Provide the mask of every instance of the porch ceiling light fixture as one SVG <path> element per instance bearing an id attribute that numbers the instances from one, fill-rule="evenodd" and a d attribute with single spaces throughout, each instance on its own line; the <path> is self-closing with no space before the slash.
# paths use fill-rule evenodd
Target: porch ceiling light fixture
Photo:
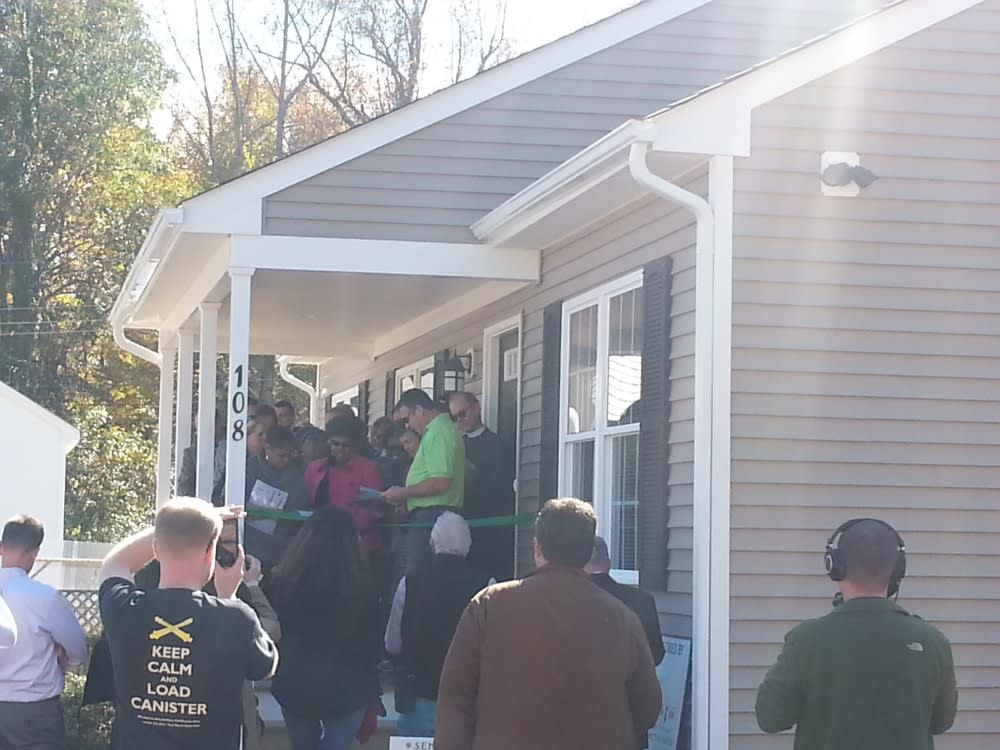
<path id="1" fill-rule="evenodd" d="M 825 152 L 821 158 L 820 172 L 821 180 L 821 188 L 823 195 L 835 197 L 857 197 L 863 189 L 868 187 L 879 179 L 878 175 L 861 165 L 859 153 L 851 152 Z"/>

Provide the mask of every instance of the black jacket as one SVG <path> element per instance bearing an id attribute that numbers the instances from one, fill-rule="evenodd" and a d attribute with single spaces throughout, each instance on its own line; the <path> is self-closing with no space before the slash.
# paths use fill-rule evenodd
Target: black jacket
<path id="1" fill-rule="evenodd" d="M 618 599 L 637 615 L 645 633 L 649 644 L 654 664 L 659 665 L 663 660 L 665 653 L 659 622 L 654 599 L 649 593 L 638 588 L 617 582 L 608 574 L 599 573 L 590 576 L 591 580 L 598 586 Z M 648 748 L 648 735 L 641 731 L 637 730 L 640 748 Z"/>
<path id="2" fill-rule="evenodd" d="M 456 555 L 438 554 L 433 557 L 429 570 L 411 573 L 406 576 L 406 593 L 402 621 L 402 662 L 413 675 L 415 696 L 437 701 L 438 687 L 443 664 L 459 621 L 470 600 L 489 583 L 490 575 L 469 565 L 465 558 Z"/>
<path id="3" fill-rule="evenodd" d="M 322 590 L 307 581 L 288 597 L 274 591 L 272 600 L 283 628 L 279 665 L 272 682 L 272 693 L 281 706 L 294 716 L 310 719 L 326 719 L 342 716 L 369 705 L 379 696 L 377 665 L 381 652 L 382 634 L 374 589 L 352 602 L 349 609 L 339 607 L 334 593 Z"/>
<path id="4" fill-rule="evenodd" d="M 658 666 L 662 661 L 665 654 L 659 622 L 654 599 L 650 594 L 638 588 L 616 582 L 609 574 L 594 574 L 589 577 L 598 586 L 612 595 L 624 604 L 638 616 L 648 640 L 654 663 Z"/>

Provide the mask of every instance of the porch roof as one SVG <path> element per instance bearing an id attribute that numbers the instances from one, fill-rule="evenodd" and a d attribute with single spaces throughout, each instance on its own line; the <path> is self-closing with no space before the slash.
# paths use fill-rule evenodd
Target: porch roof
<path id="1" fill-rule="evenodd" d="M 302 237 L 228 235 L 185 231 L 183 209 L 160 213 L 112 313 L 125 329 L 197 330 L 198 305 L 206 302 L 220 304 L 219 351 L 228 351 L 230 268 L 253 268 L 250 338 L 250 353 L 304 355 L 322 359 L 335 355 L 367 361 L 438 321 L 473 310 L 539 278 L 539 252 L 474 244 L 411 242 Z"/>

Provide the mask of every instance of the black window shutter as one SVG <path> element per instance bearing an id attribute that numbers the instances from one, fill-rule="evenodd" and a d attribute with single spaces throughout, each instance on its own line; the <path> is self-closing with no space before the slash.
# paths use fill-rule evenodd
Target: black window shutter
<path id="1" fill-rule="evenodd" d="M 560 396 L 560 366 L 561 348 L 562 302 L 549 304 L 543 311 L 542 374 L 540 449 L 540 491 L 539 504 L 556 497 L 558 492 Z"/>
<path id="2" fill-rule="evenodd" d="M 363 424 L 368 425 L 370 421 L 370 381 L 366 379 L 358 385 L 359 398 L 358 415 Z"/>
<path id="3" fill-rule="evenodd" d="M 397 398 L 396 389 L 396 369 L 386 372 L 385 383 L 385 395 L 384 404 L 385 408 L 384 415 L 392 418 Z"/>
<path id="4" fill-rule="evenodd" d="M 434 356 L 433 373 L 433 396 L 435 401 L 442 401 L 445 396 L 445 372 L 446 364 L 450 357 L 450 353 L 448 349 L 437 352 Z"/>
<path id="5" fill-rule="evenodd" d="M 639 448 L 638 558 L 640 587 L 665 590 L 667 585 L 667 526 L 669 509 L 668 502 L 669 395 L 671 276 L 672 259 L 665 256 L 645 266 L 643 273 L 643 299 L 644 313 L 643 354 L 641 376 L 641 414 Z"/>

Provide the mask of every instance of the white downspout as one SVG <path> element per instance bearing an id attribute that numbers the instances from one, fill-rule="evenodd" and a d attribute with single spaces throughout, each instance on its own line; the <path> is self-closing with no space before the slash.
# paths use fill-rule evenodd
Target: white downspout
<path id="1" fill-rule="evenodd" d="M 123 350 L 138 357 L 143 360 L 159 367 L 162 361 L 160 354 L 127 338 L 124 331 L 123 322 L 117 319 L 112 319 L 112 325 L 113 337 L 116 344 Z"/>
<path id="2" fill-rule="evenodd" d="M 311 423 L 319 428 L 322 417 L 320 413 L 321 399 L 317 388 L 309 384 L 290 373 L 288 369 L 289 364 L 286 356 L 279 356 L 278 359 L 280 378 L 295 388 L 307 394 L 310 400 L 310 411 L 309 418 Z"/>
<path id="3" fill-rule="evenodd" d="M 712 672 L 710 633 L 711 624 L 712 494 L 713 344 L 714 312 L 713 306 L 715 219 L 711 205 L 703 198 L 651 172 L 647 162 L 656 128 L 650 125 L 640 135 L 644 140 L 631 144 L 629 156 L 629 171 L 634 180 L 654 193 L 691 211 L 696 221 L 694 423 L 693 528 L 692 684 L 693 688 L 692 747 L 696 750 L 723 747 L 713 741 L 710 729 L 711 700 L 709 676 Z"/>

